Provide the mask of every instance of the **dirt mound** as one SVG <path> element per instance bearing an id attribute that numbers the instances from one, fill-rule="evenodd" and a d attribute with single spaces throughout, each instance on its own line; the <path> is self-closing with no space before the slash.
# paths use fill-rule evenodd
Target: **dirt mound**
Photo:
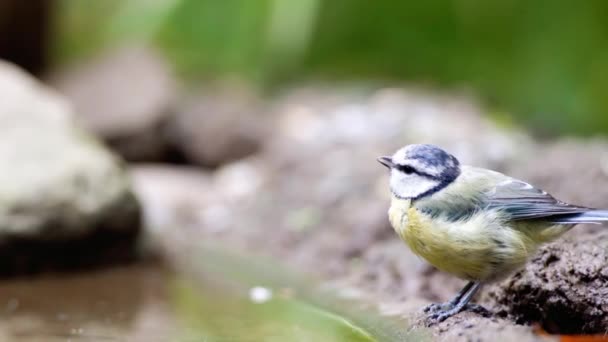
<path id="1" fill-rule="evenodd" d="M 603 334 L 608 328 L 608 257 L 608 234 L 602 233 L 574 240 L 567 240 L 544 247 L 524 270 L 516 274 L 499 286 L 496 286 L 488 292 L 488 297 L 495 301 L 499 314 L 506 314 L 520 324 L 540 323 L 545 330 L 551 333 L 572 334 Z"/>

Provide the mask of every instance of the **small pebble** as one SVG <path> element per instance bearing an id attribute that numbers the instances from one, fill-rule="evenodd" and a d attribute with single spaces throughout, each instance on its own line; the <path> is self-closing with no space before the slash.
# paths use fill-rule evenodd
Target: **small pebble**
<path id="1" fill-rule="evenodd" d="M 17 310 L 20 304 L 18 299 L 14 298 L 10 298 L 12 299 L 9 299 L 5 307 L 5 311 L 9 313 L 13 312 Z"/>
<path id="2" fill-rule="evenodd" d="M 249 294 L 250 300 L 255 303 L 258 304 L 264 303 L 272 299 L 273 294 L 271 290 L 267 288 L 257 286 L 250 289 Z"/>

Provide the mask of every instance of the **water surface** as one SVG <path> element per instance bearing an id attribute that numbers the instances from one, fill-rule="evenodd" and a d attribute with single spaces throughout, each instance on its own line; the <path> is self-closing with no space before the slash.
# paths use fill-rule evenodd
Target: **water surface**
<path id="1" fill-rule="evenodd" d="M 169 271 L 157 265 L 143 264 L 70 274 L 49 274 L 23 279 L 0 281 L 0 341 L 236 341 L 350 341 L 357 342 L 417 340 L 421 337 L 406 333 L 404 328 L 384 319 L 346 305 L 327 294 L 320 294 L 307 283 L 296 284 L 292 278 L 283 276 L 276 268 L 262 269 L 244 260 L 206 255 L 204 259 L 209 267 L 194 266 L 196 270 Z"/>

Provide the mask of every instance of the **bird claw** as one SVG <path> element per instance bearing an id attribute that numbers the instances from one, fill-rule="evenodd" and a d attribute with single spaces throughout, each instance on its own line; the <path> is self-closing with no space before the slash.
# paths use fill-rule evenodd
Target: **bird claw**
<path id="1" fill-rule="evenodd" d="M 428 305 L 423 308 L 424 313 L 428 313 L 433 314 L 441 311 L 445 311 L 449 310 L 454 306 L 449 302 L 445 302 L 447 303 L 432 303 Z"/>
<path id="2" fill-rule="evenodd" d="M 487 317 L 491 316 L 491 312 L 482 306 L 477 304 L 468 304 L 462 308 L 455 307 L 450 303 L 443 303 L 441 304 L 431 304 L 424 308 L 425 313 L 431 313 L 427 316 L 426 323 L 427 327 L 437 324 L 442 322 L 448 318 L 457 314 L 462 311 L 468 311 L 476 313 L 482 316 Z"/>
<path id="3" fill-rule="evenodd" d="M 437 312 L 429 315 L 426 320 L 426 326 L 429 327 L 442 322 L 448 318 L 456 314 L 455 312 L 445 311 L 440 311 L 442 312 Z"/>

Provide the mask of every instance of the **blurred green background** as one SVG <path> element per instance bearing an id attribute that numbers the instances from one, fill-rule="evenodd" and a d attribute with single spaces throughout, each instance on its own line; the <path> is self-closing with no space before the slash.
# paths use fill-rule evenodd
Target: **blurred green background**
<path id="1" fill-rule="evenodd" d="M 109 45 L 135 40 L 151 42 L 163 50 L 185 80 L 202 80 L 232 77 L 245 78 L 263 89 L 277 89 L 296 82 L 316 80 L 327 81 L 371 81 L 389 85 L 411 83 L 427 87 L 468 92 L 478 97 L 492 113 L 509 113 L 503 115 L 543 136 L 563 134 L 592 135 L 608 133 L 608 46 L 608 2 L 599 0 L 576 2 L 561 0 L 523 1 L 442 0 L 424 1 L 314 0 L 111 0 L 101 1 L 57 0 L 54 12 L 53 63 L 65 63 L 94 54 Z"/>

